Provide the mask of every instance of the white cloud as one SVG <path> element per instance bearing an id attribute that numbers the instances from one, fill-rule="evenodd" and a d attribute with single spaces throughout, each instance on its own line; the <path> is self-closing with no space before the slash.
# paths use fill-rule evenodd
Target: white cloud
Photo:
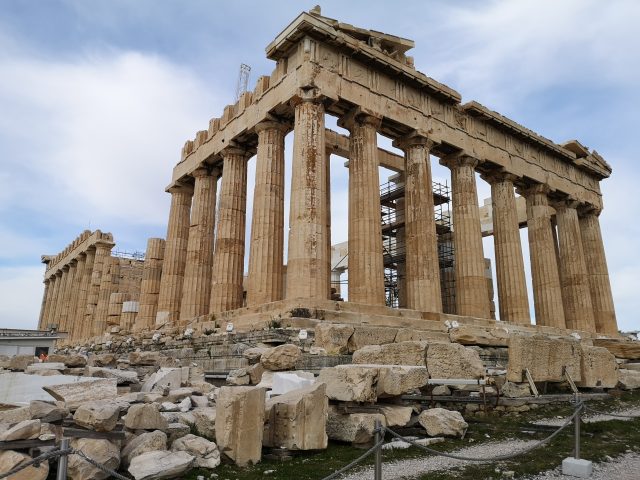
<path id="1" fill-rule="evenodd" d="M 4 299 L 0 303 L 0 325 L 4 328 L 20 328 L 33 329 L 37 328 L 39 314 L 43 290 L 43 269 L 35 267 L 8 267 L 0 266 L 0 290 Z"/>

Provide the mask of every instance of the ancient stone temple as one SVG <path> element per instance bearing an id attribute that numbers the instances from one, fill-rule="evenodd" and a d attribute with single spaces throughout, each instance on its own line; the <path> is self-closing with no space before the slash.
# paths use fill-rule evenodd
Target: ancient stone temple
<path id="1" fill-rule="evenodd" d="M 60 329 L 79 330 L 71 338 L 79 339 L 104 333 L 109 325 L 118 325 L 131 332 L 175 327 L 216 328 L 229 321 L 239 330 L 260 329 L 275 318 L 287 318 L 293 326 L 312 327 L 321 322 L 364 323 L 421 330 L 439 330 L 446 321 L 493 327 L 492 284 L 487 279 L 476 177 L 490 184 L 497 291 L 500 325 L 545 332 L 578 331 L 587 336 L 618 334 L 599 218 L 603 206 L 600 182 L 611 174 L 611 166 L 596 152 L 573 140 L 557 144 L 474 101 L 461 103 L 461 94 L 418 71 L 408 53 L 415 45 L 408 39 L 352 26 L 324 16 L 316 9 L 299 15 L 265 50 L 276 65 L 271 75 L 259 77 L 254 90 L 246 92 L 185 144 L 166 191 L 171 195 L 166 240 L 151 238 L 135 295 L 104 280 L 112 268 L 123 268 L 108 255 L 113 242 L 109 234 L 85 233 L 56 258 L 48 258 L 41 325 L 57 324 Z M 344 157 L 349 171 L 348 261 L 348 295 L 343 303 L 335 293 L 336 271 L 332 265 L 330 184 L 331 158 Z M 430 163 L 436 159 L 450 170 L 451 191 L 444 194 L 434 187 Z M 112 297 L 115 305 L 137 300 L 137 313 L 108 321 Z M 380 165 L 395 172 L 393 194 L 381 192 Z M 256 157 L 255 191 L 248 192 L 247 163 Z M 390 138 L 402 156 L 377 147 L 378 134 Z M 325 127 L 325 116 L 332 115 L 350 135 L 342 135 Z M 518 229 L 527 226 L 530 258 L 524 258 Z M 285 165 L 285 136 L 293 131 L 292 165 Z M 390 304 L 388 270 L 393 269 L 398 302 Z M 248 249 L 244 248 L 248 201 L 253 205 Z M 289 231 L 285 232 L 285 190 L 290 186 Z M 386 207 L 394 210 L 393 229 L 380 220 Z M 436 210 L 451 201 L 446 229 Z M 524 223 L 517 212 L 519 195 L 527 202 Z M 400 253 L 391 257 L 384 238 L 389 235 Z M 532 285 L 535 317 L 531 317 L 526 284 Z M 445 293 L 445 284 L 453 278 L 455 293 Z M 285 169 L 291 169 L 291 186 L 285 185 Z M 454 251 L 445 263 L 442 252 L 446 247 Z M 531 264 L 531 278 L 525 277 L 525 261 Z"/>

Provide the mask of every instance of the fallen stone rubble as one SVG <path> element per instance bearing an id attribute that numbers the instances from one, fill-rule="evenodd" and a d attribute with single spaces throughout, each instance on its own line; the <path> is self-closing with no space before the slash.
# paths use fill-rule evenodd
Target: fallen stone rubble
<path id="1" fill-rule="evenodd" d="M 324 352 L 353 352 L 352 363 L 323 368 L 318 374 L 295 369 L 309 352 L 292 343 L 272 347 L 265 345 L 237 350 L 246 360 L 245 366 L 230 371 L 221 387 L 206 382 L 203 369 L 193 362 L 186 364 L 160 351 L 136 351 L 126 354 L 104 353 L 84 355 L 77 352 L 53 354 L 43 364 L 35 358 L 23 355 L 4 360 L 0 366 L 0 383 L 4 374 L 19 375 L 24 383 L 46 376 L 56 380 L 41 387 L 50 396 L 0 408 L 0 443 L 14 442 L 11 449 L 0 450 L 0 474 L 28 460 L 30 446 L 46 452 L 64 436 L 71 437 L 71 446 L 113 470 L 127 472 L 137 480 L 173 478 L 194 468 L 215 469 L 223 460 L 243 466 L 259 463 L 265 450 L 325 450 L 329 440 L 367 446 L 373 443 L 376 425 L 421 433 L 425 441 L 442 441 L 443 437 L 464 437 L 468 425 L 462 414 L 475 414 L 481 407 L 481 402 L 440 403 L 438 399 L 475 398 L 489 394 L 508 402 L 494 407 L 512 415 L 538 406 L 527 402 L 532 392 L 521 371 L 528 368 L 535 382 L 563 382 L 565 369 L 580 388 L 640 388 L 640 369 L 637 364 L 616 358 L 608 349 L 569 338 L 511 335 L 507 338 L 460 329 L 455 333 L 470 343 L 474 334 L 487 345 L 481 346 L 420 339 L 396 341 L 380 329 L 371 328 L 354 337 L 354 328 L 328 325 L 319 330 Z M 108 478 L 106 474 L 75 454 L 69 457 L 68 478 L 75 480 Z M 53 466 L 44 461 L 38 468 L 30 466 L 20 478 L 45 479 Z"/>

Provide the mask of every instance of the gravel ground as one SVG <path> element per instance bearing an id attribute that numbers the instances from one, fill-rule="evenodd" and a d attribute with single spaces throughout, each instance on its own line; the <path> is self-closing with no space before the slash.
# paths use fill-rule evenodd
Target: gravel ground
<path id="1" fill-rule="evenodd" d="M 393 462 L 383 462 L 383 476 L 384 480 L 399 479 L 410 479 L 431 472 L 441 470 L 447 470 L 468 465 L 470 462 L 452 459 L 440 456 L 432 456 L 425 453 L 425 457 L 414 459 L 401 460 Z M 498 442 L 489 442 L 460 449 L 452 453 L 466 456 L 483 457 L 492 457 L 518 451 L 533 445 L 536 441 L 509 440 Z M 372 480 L 374 468 L 370 467 L 342 477 L 342 480 Z"/>
<path id="2" fill-rule="evenodd" d="M 582 416 L 582 421 L 586 423 L 592 423 L 604 421 L 617 420 L 628 421 L 634 419 L 627 417 L 616 417 L 609 415 L 605 415 L 593 413 L 587 410 L 587 414 Z M 615 410 L 611 410 L 609 413 L 616 415 L 624 415 L 634 417 L 640 417 L 640 407 L 632 407 Z M 554 418 L 543 419 L 532 422 L 532 424 L 550 426 L 559 426 L 565 423 L 566 417 Z M 640 478 L 640 473 L 637 477 Z"/>
<path id="3" fill-rule="evenodd" d="M 593 475 L 589 478 L 592 480 L 638 480 L 640 477 L 640 454 L 636 453 L 629 453 L 608 461 L 593 465 Z M 557 468 L 532 477 L 527 477 L 528 480 L 568 480 L 576 477 L 564 476 L 561 472 L 561 467 Z"/>

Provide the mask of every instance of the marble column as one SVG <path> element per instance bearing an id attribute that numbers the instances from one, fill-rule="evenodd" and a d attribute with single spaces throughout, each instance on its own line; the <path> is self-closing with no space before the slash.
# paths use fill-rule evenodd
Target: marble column
<path id="1" fill-rule="evenodd" d="M 604 246 L 599 219 L 600 210 L 590 209 L 579 218 L 579 223 L 591 294 L 596 332 L 608 335 L 614 335 L 618 334 L 618 329 L 608 269 Z"/>
<path id="2" fill-rule="evenodd" d="M 406 274 L 406 257 L 404 262 L 398 261 L 397 266 L 398 303 L 398 308 L 408 308 L 407 299 Z M 395 240 L 396 244 L 396 248 L 398 252 L 405 252 L 405 258 L 406 256 L 406 230 L 404 226 L 397 228 Z M 396 211 L 396 221 L 403 222 L 405 218 L 405 198 L 399 198 L 395 201 Z"/>
<path id="3" fill-rule="evenodd" d="M 80 253 L 76 259 L 76 270 L 74 276 L 72 291 L 69 307 L 69 333 L 70 331 L 69 339 L 73 341 L 77 340 L 80 332 L 78 330 L 82 327 L 81 323 L 77 322 L 77 308 L 80 297 L 81 284 L 83 279 L 86 262 L 86 255 Z"/>
<path id="4" fill-rule="evenodd" d="M 262 122 L 256 126 L 258 138 L 252 224 L 251 231 L 247 301 L 248 306 L 258 305 L 283 299 L 284 295 L 283 269 L 284 229 L 284 140 L 287 129 L 286 125 L 275 122 Z"/>
<path id="5" fill-rule="evenodd" d="M 568 200 L 555 203 L 560 259 L 562 295 L 567 329 L 595 332 L 595 323 L 590 287 L 577 212 L 577 202 Z"/>
<path id="6" fill-rule="evenodd" d="M 113 244 L 107 243 L 96 243 L 94 261 L 91 277 L 91 282 L 87 298 L 87 308 L 85 318 L 85 322 L 87 325 L 87 335 L 85 338 L 98 335 L 102 335 L 102 331 L 99 332 L 96 326 L 96 313 L 99 300 L 99 294 L 102 281 L 102 273 L 106 259 L 110 258 L 110 254 Z"/>
<path id="7" fill-rule="evenodd" d="M 245 150 L 233 147 L 228 147 L 221 152 L 224 160 L 218 214 L 217 228 L 213 266 L 213 283 L 211 291 L 210 312 L 215 313 L 241 308 L 243 304 L 243 286 L 245 239 L 247 179 L 247 165 L 248 155 Z"/>
<path id="8" fill-rule="evenodd" d="M 294 146 L 292 165 L 288 253 L 286 298 L 329 299 L 329 293 L 330 257 L 327 251 L 328 234 L 327 229 L 327 217 L 330 213 L 327 204 L 327 178 L 325 140 L 324 105 L 313 99 L 304 99 L 295 105 Z"/>
<path id="9" fill-rule="evenodd" d="M 519 226 L 517 212 L 514 181 L 518 178 L 508 173 L 497 172 L 483 177 L 490 183 L 491 189 L 493 224 L 493 234 L 500 318 L 501 321 L 529 326 L 531 323 Z"/>
<path id="10" fill-rule="evenodd" d="M 49 298 L 51 292 L 49 289 L 50 285 L 50 281 L 47 277 L 44 281 L 44 288 L 42 300 L 38 325 L 38 330 L 42 330 L 45 319 L 47 306 L 47 302 Z"/>
<path id="11" fill-rule="evenodd" d="M 442 164 L 451 169 L 452 195 L 453 234 L 455 253 L 455 259 L 456 311 L 458 315 L 490 319 L 490 306 L 485 273 L 485 266 L 478 203 L 475 173 L 474 169 L 478 162 L 475 158 L 465 155 L 450 155 L 442 159 Z"/>
<path id="12" fill-rule="evenodd" d="M 143 331 L 150 330 L 154 327 L 155 323 L 157 309 L 165 247 L 165 240 L 160 238 L 150 238 L 147 243 L 146 252 L 140 289 L 140 294 L 139 309 L 133 329 L 135 331 Z"/>
<path id="13" fill-rule="evenodd" d="M 54 275 L 54 287 L 52 295 L 52 302 L 49 313 L 49 317 L 48 322 L 53 325 L 59 330 L 58 315 L 58 310 L 62 302 L 61 299 L 62 274 L 63 272 L 59 269 Z"/>
<path id="14" fill-rule="evenodd" d="M 83 253 L 85 260 L 84 269 L 80 286 L 78 301 L 75 314 L 75 323 L 79 326 L 78 331 L 77 339 L 82 340 L 86 338 L 90 335 L 88 322 L 85 321 L 85 316 L 87 309 L 87 303 L 89 291 L 91 287 L 91 280 L 96 251 L 95 248 L 89 248 Z"/>
<path id="15" fill-rule="evenodd" d="M 71 333 L 69 330 L 70 326 L 69 315 L 71 302 L 71 298 L 73 290 L 73 285 L 77 264 L 74 259 L 71 263 L 63 268 L 67 268 L 66 275 L 67 278 L 64 284 L 63 304 L 60 317 L 60 323 L 63 331 Z"/>
<path id="16" fill-rule="evenodd" d="M 52 314 L 52 310 L 55 303 L 55 285 L 56 275 L 51 275 L 47 278 L 49 285 L 46 303 L 45 310 L 42 322 L 42 329 L 48 329 L 48 325 L 53 322 L 51 320 Z"/>
<path id="17" fill-rule="evenodd" d="M 368 115 L 356 113 L 341 121 L 341 125 L 350 130 L 349 171 L 348 276 L 348 302 L 375 305 L 385 305 L 384 267 L 381 222 L 379 169 L 377 142 L 376 134 L 380 124 L 380 119 Z"/>
<path id="18" fill-rule="evenodd" d="M 186 321 L 208 313 L 211 290 L 211 281 L 213 258 L 215 215 L 218 170 L 211 171 L 205 168 L 198 168 L 192 174 L 195 180 L 190 226 L 188 236 L 188 240 L 182 297 L 180 305 L 180 321 Z"/>
<path id="19" fill-rule="evenodd" d="M 107 327 L 107 318 L 109 314 L 109 303 L 111 294 L 117 291 L 114 286 L 113 280 L 115 275 L 116 269 L 119 270 L 119 258 L 109 256 L 104 259 L 98 301 L 95 312 L 94 325 L 94 335 L 102 335 L 106 333 Z"/>
<path id="20" fill-rule="evenodd" d="M 555 242 L 551 219 L 551 209 L 548 198 L 549 189 L 544 185 L 538 184 L 518 192 L 526 198 L 527 222 L 532 283 L 536 321 L 536 325 L 560 328 L 565 328 L 565 319 Z"/>
<path id="21" fill-rule="evenodd" d="M 326 203 L 327 207 L 326 222 L 326 234 L 327 256 L 329 263 L 329 274 L 327 275 L 328 287 L 328 298 L 332 300 L 332 289 L 333 287 L 332 276 L 333 265 L 331 264 L 332 260 L 332 248 L 331 225 L 331 153 L 327 151 L 325 156 L 326 174 Z M 335 292 L 340 293 L 339 289 Z"/>
<path id="22" fill-rule="evenodd" d="M 434 205 L 431 168 L 429 153 L 434 143 L 421 135 L 412 135 L 398 140 L 397 145 L 405 152 L 405 196 L 404 200 L 405 220 L 404 237 L 406 253 L 405 275 L 406 303 L 407 308 L 427 312 L 442 312 L 442 302 Z"/>
<path id="23" fill-rule="evenodd" d="M 190 214 L 193 190 L 190 186 L 176 185 L 168 190 L 171 195 L 171 201 L 166 240 L 165 251 L 157 312 L 155 323 L 157 327 L 179 320 L 180 306 L 184 280 L 190 222 Z"/>

